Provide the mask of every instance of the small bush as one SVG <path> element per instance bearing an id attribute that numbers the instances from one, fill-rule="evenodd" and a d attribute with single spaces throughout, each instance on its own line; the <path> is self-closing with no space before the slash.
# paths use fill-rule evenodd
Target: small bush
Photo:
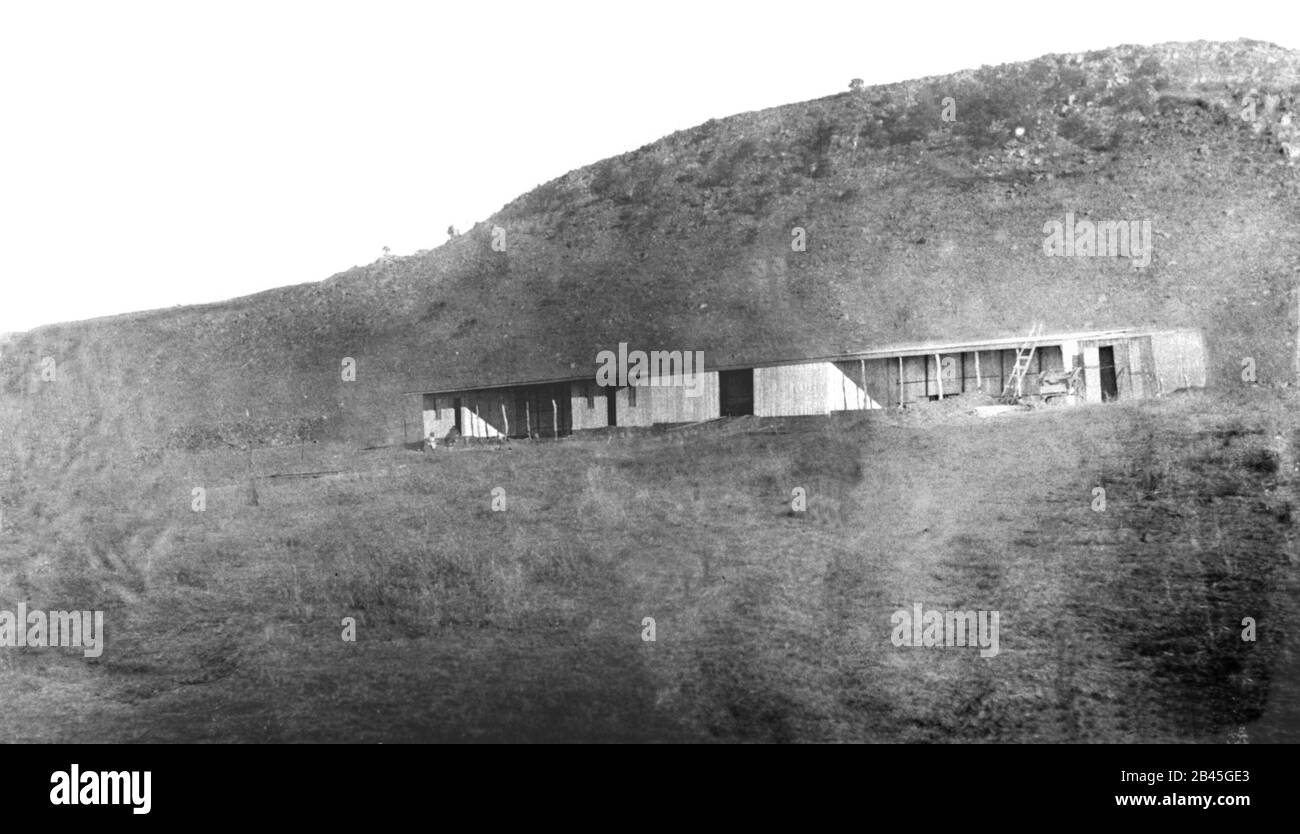
<path id="1" fill-rule="evenodd" d="M 1242 458 L 1242 467 L 1253 472 L 1268 475 L 1276 474 L 1280 469 L 1278 457 L 1272 450 L 1264 448 L 1254 448 L 1247 452 Z"/>

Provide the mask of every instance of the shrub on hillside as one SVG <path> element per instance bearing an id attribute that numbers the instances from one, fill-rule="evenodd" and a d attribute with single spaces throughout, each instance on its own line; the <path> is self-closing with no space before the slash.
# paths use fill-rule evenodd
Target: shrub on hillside
<path id="1" fill-rule="evenodd" d="M 1096 120 L 1090 119 L 1084 111 L 1073 111 L 1061 119 L 1058 128 L 1059 135 L 1078 146 L 1097 151 L 1108 149 L 1115 143 L 1116 133 Z"/>
<path id="2" fill-rule="evenodd" d="M 592 166 L 592 178 L 588 187 L 591 192 L 600 198 L 612 199 L 617 195 L 622 186 L 622 179 L 614 159 L 605 159 Z"/>
<path id="3" fill-rule="evenodd" d="M 757 150 L 757 145 L 753 140 L 746 138 L 727 149 L 715 159 L 699 182 L 701 187 L 709 188 L 732 185 L 739 181 L 744 164 L 754 156 Z"/>

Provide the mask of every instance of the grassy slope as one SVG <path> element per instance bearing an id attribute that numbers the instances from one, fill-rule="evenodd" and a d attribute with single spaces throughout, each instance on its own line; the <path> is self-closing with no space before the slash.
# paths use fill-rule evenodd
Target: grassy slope
<path id="1" fill-rule="evenodd" d="M 983 421 L 959 416 L 781 422 L 786 433 L 703 433 L 683 438 L 524 444 L 502 451 L 360 453 L 336 447 L 254 459 L 259 472 L 343 469 L 339 478 L 259 480 L 257 507 L 247 505 L 246 458 L 236 454 L 172 455 L 158 467 L 100 475 L 97 491 L 23 513 L 53 520 L 4 535 L 4 552 L 40 551 L 38 562 L 5 559 L 2 578 L 34 607 L 72 598 L 108 608 L 109 648 L 98 663 L 56 652 L 5 650 L 0 739 L 258 740 L 545 739 L 1215 741 L 1246 731 L 1253 741 L 1297 741 L 1300 726 L 1300 656 L 1289 637 L 1300 623 L 1293 527 L 1295 399 L 1256 391 L 1235 402 L 1206 395 Z M 1002 611 L 1001 656 L 983 661 L 972 650 L 894 648 L 888 615 L 912 604 Z M 189 483 L 210 489 L 206 513 L 189 510 Z M 359 643 L 339 640 L 343 616 L 359 619 Z M 1259 620 L 1259 642 L 1239 640 L 1242 616 Z M 793 486 L 808 490 L 807 514 L 788 510 Z M 646 615 L 657 619 L 657 642 L 639 639 Z M 1092 487 L 1107 488 L 1106 512 L 1092 511 Z M 490 510 L 491 490 L 506 489 L 506 511 Z"/>

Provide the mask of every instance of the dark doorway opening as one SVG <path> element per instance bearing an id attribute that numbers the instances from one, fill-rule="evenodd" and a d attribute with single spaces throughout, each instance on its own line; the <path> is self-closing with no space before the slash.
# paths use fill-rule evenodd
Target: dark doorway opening
<path id="1" fill-rule="evenodd" d="M 604 387 L 607 417 L 607 426 L 613 427 L 617 426 L 617 395 L 618 387 Z"/>
<path id="2" fill-rule="evenodd" d="M 463 435 L 462 419 L 462 415 L 461 411 L 462 407 L 462 402 L 460 398 L 455 398 L 453 401 L 454 423 L 454 427 L 458 435 Z"/>
<path id="3" fill-rule="evenodd" d="M 737 416 L 752 415 L 754 410 L 753 401 L 753 369 L 719 372 L 720 400 L 721 416 Z"/>
<path id="4" fill-rule="evenodd" d="M 1118 399 L 1117 372 L 1113 346 L 1099 347 L 1099 356 L 1101 391 L 1103 401 L 1112 401 Z"/>

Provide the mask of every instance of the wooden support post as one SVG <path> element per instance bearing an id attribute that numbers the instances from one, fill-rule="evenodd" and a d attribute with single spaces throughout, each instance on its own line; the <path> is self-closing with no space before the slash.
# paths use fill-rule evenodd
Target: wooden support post
<path id="1" fill-rule="evenodd" d="M 940 355 L 936 352 L 935 356 L 936 364 L 936 376 L 938 396 L 940 400 L 944 400 L 941 359 Z"/>
<path id="2" fill-rule="evenodd" d="M 555 399 L 552 399 L 553 415 L 553 437 L 558 439 L 558 407 Z"/>
<path id="3" fill-rule="evenodd" d="M 504 400 L 501 404 L 501 410 L 503 419 L 504 431 L 504 436 L 508 438 L 509 436 L 509 423 Z"/>
<path id="4" fill-rule="evenodd" d="M 528 439 L 532 439 L 530 405 L 530 401 L 526 399 L 525 403 L 526 407 L 526 435 Z"/>
<path id="5" fill-rule="evenodd" d="M 903 358 L 901 355 L 898 360 L 899 372 L 899 400 L 898 407 L 903 409 L 904 399 L 904 365 Z"/>
<path id="6" fill-rule="evenodd" d="M 862 393 L 862 407 L 864 410 L 869 408 L 869 396 L 867 390 L 867 386 L 865 372 L 865 360 L 860 358 L 860 377 Z"/>
<path id="7" fill-rule="evenodd" d="M 975 359 L 975 367 L 977 379 L 977 387 L 981 392 L 983 391 L 982 384 L 982 380 L 979 355 L 979 351 L 977 349 L 974 353 Z"/>
<path id="8" fill-rule="evenodd" d="M 473 429 L 473 436 L 478 437 L 477 433 L 481 419 L 479 412 L 479 404 L 476 402 L 474 410 L 475 418 Z"/>

